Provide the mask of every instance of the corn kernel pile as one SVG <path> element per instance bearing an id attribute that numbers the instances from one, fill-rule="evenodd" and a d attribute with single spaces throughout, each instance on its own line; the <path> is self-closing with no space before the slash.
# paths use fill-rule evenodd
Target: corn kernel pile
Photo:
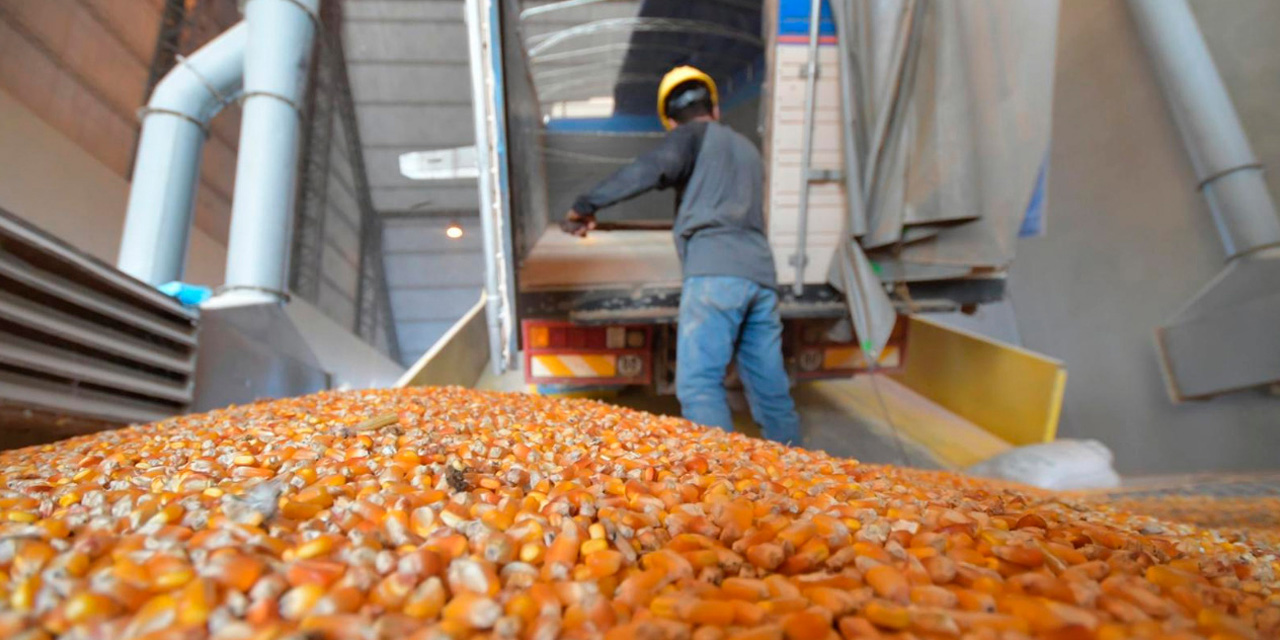
<path id="1" fill-rule="evenodd" d="M 1280 638 L 1277 550 L 1263 542 L 1075 503 L 1062 497 L 949 475 L 870 466 L 593 402 L 441 389 L 331 393 L 240 407 L 0 454 L 0 638 L 275 639 L 611 638 L 718 640 L 824 640 L 830 638 Z"/>
<path id="2" fill-rule="evenodd" d="M 1269 539 L 1276 545 L 1280 545 L 1280 499 L 1270 496 L 1256 497 L 1172 496 L 1121 498 L 1112 501 L 1113 506 L 1118 509 L 1155 516 L 1165 520 L 1190 523 L 1203 527 L 1221 528 L 1224 533 L 1250 536 L 1256 539 Z"/>

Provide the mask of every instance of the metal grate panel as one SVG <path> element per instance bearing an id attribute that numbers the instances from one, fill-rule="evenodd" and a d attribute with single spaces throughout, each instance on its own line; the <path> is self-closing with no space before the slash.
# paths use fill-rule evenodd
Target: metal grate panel
<path id="1" fill-rule="evenodd" d="M 4 210 L 0 210 L 0 406 L 83 420 L 77 424 L 104 426 L 151 421 L 186 411 L 192 400 L 197 334 L 197 316 L 167 296 L 52 237 Z M 3 426 L 5 431 L 27 428 L 19 423 L 23 411 L 9 412 Z M 50 432 L 50 438 L 68 435 Z M 38 428 L 48 431 L 47 420 Z"/>

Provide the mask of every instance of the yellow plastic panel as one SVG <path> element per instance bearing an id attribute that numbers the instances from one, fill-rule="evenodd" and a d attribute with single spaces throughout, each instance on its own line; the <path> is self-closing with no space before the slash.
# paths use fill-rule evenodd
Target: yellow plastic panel
<path id="1" fill-rule="evenodd" d="M 1066 371 L 1062 362 L 1028 350 L 1010 345 L 913 315 L 909 320 L 905 369 L 892 377 L 928 399 L 1014 445 L 1024 445 L 1051 442 L 1056 434 L 1066 380 Z"/>
<path id="2" fill-rule="evenodd" d="M 919 463 L 915 451 L 924 449 L 933 464 L 949 469 L 963 469 L 1006 451 L 1011 447 L 1004 440 L 942 407 L 884 374 L 860 375 L 844 380 L 821 380 L 798 387 L 794 393 L 803 421 L 818 419 L 830 412 L 856 417 L 862 426 L 888 443 L 900 437 L 911 452 L 910 459 L 896 460 L 901 464 Z"/>

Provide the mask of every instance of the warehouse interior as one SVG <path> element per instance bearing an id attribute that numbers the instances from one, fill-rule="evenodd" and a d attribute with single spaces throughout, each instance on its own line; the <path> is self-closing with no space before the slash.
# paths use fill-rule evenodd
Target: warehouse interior
<path id="1" fill-rule="evenodd" d="M 0 638 L 20 640 L 1074 640 L 1280 638 L 1280 61 L 1280 3 L 1275 0 L 0 0 Z"/>
<path id="2" fill-rule="evenodd" d="M 1274 387 L 1250 389 L 1205 400 L 1171 402 L 1154 343 L 1155 330 L 1222 269 L 1224 252 L 1131 13 L 1123 0 L 1074 0 L 1061 3 L 1058 20 L 1046 232 L 1019 241 L 1005 300 L 967 313 L 937 314 L 936 320 L 1060 360 L 1069 372 L 1057 435 L 1105 442 L 1123 475 L 1275 470 L 1280 404 Z M 476 177 L 458 175 L 426 182 L 404 177 L 400 156 L 406 152 L 462 148 L 474 143 L 472 91 L 464 2 L 452 0 L 336 0 L 323 3 L 309 90 L 287 276 L 291 309 L 338 345 L 324 362 L 334 388 L 389 385 L 475 306 L 485 281 Z M 0 208 L 75 249 L 112 266 L 117 261 L 140 132 L 139 111 L 164 74 L 242 17 L 235 0 L 2 0 L 0 12 Z M 1274 41 L 1280 6 L 1266 0 L 1192 0 L 1191 6 L 1261 166 L 1280 167 L 1280 49 Z M 242 109 L 232 102 L 210 123 L 202 157 L 183 281 L 212 288 L 224 284 Z M 598 2 L 540 14 L 547 2 L 524 2 L 526 37 L 537 38 L 586 22 L 634 16 L 639 2 Z M 593 69 L 583 86 L 608 87 L 623 61 L 618 56 Z M 1265 173 L 1272 199 L 1280 201 L 1280 174 Z"/>

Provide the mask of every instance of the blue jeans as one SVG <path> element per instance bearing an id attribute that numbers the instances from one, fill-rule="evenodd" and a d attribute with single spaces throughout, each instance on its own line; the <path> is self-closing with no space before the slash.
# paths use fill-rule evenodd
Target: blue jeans
<path id="1" fill-rule="evenodd" d="M 677 354 L 676 390 L 684 418 L 699 424 L 733 430 L 724 383 L 727 368 L 736 352 L 739 376 L 745 388 L 752 415 L 767 439 L 788 444 L 800 444 L 799 421 L 790 393 L 781 344 L 782 325 L 778 310 L 778 293 L 747 279 L 721 276 L 695 276 L 684 280 L 679 316 Z"/>

